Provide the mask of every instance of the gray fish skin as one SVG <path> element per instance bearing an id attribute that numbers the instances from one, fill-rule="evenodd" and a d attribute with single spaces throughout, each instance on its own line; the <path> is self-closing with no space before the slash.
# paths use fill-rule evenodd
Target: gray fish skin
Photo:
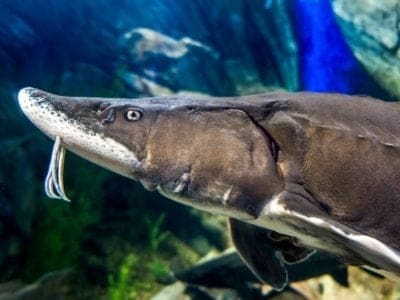
<path id="1" fill-rule="evenodd" d="M 76 98 L 55 96 L 36 89 L 26 88 L 19 92 L 19 102 L 22 109 L 29 119 L 52 139 L 58 134 L 62 139 L 63 146 L 83 157 L 118 173 L 141 182 L 150 190 L 156 189 L 173 199 L 208 211 L 221 213 L 244 219 L 255 219 L 267 199 L 283 188 L 269 149 L 268 139 L 263 132 L 250 118 L 246 113 L 233 107 L 230 102 L 207 98 L 187 99 L 179 97 L 131 99 Z M 127 121 L 126 114 L 130 111 L 138 112 L 142 117 L 137 121 Z"/>
<path id="2" fill-rule="evenodd" d="M 398 230 L 400 226 L 400 109 L 399 105 L 365 97 L 330 94 L 298 93 L 276 93 L 228 98 L 196 97 L 188 98 L 179 96 L 133 99 L 82 98 L 56 96 L 33 88 L 24 88 L 19 93 L 19 104 L 29 119 L 50 137 L 60 136 L 64 147 L 91 161 L 120 174 L 139 181 L 148 189 L 158 191 L 169 198 L 197 208 L 227 216 L 297 238 L 301 245 L 330 253 L 352 264 L 365 265 L 387 276 L 398 277 L 400 273 L 400 234 Z"/>

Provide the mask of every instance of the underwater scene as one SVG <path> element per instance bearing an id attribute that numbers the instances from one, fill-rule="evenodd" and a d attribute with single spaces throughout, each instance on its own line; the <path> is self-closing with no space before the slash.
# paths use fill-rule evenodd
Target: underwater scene
<path id="1" fill-rule="evenodd" d="M 395 0 L 145 0 L 71 0 L 21 1 L 1 0 L 0 8 L 0 300 L 29 299 L 152 299 L 156 300 L 303 299 L 400 299 L 400 105 L 396 103 L 400 97 L 400 2 Z"/>

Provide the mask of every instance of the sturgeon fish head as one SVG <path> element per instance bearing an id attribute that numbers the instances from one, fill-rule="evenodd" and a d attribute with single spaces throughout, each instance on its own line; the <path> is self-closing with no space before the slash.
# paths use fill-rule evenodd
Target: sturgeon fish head
<path id="1" fill-rule="evenodd" d="M 27 117 L 41 130 L 52 139 L 60 138 L 62 146 L 84 158 L 119 174 L 141 182 L 147 189 L 156 190 L 171 199 L 207 211 L 233 217 L 242 220 L 249 220 L 257 218 L 266 202 L 283 189 L 283 182 L 277 170 L 273 151 L 272 142 L 267 134 L 257 126 L 243 109 L 238 109 L 233 102 L 209 97 L 186 98 L 177 96 L 134 99 L 121 99 L 66 97 L 54 95 L 34 88 L 23 88 L 18 95 L 19 105 Z"/>

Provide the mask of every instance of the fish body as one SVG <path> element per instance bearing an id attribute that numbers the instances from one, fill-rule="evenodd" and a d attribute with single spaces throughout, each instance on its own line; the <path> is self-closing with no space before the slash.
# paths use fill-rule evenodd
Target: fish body
<path id="1" fill-rule="evenodd" d="M 400 105 L 366 97 L 308 93 L 277 93 L 227 98 L 173 96 L 135 99 L 120 99 L 69 97 L 56 96 L 33 88 L 24 88 L 19 93 L 19 104 L 29 119 L 51 138 L 59 140 L 61 146 L 93 162 L 122 175 L 141 182 L 148 189 L 158 191 L 166 197 L 193 207 L 229 217 L 230 227 L 233 242 L 244 261 L 257 276 L 277 289 L 282 289 L 288 281 L 286 265 L 306 260 L 316 249 L 331 254 L 350 264 L 365 266 L 377 272 L 396 279 L 400 277 L 400 184 Z M 56 183 L 54 194 L 66 198 L 60 179 L 60 172 L 51 167 L 49 187 Z"/>

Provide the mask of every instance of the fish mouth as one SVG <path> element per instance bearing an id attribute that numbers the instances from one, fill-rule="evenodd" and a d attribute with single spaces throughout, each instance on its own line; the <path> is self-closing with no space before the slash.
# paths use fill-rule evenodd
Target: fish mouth
<path id="1" fill-rule="evenodd" d="M 45 182 L 45 192 L 51 198 L 63 199 L 69 201 L 64 189 L 63 180 L 64 165 L 66 150 L 67 149 L 92 162 L 123 176 L 131 178 L 132 169 L 142 165 L 133 152 L 124 145 L 110 137 L 104 135 L 101 122 L 94 118 L 97 111 L 93 110 L 94 104 L 101 103 L 101 99 L 93 98 L 80 98 L 57 96 L 31 87 L 27 87 L 20 90 L 18 94 L 18 102 L 21 109 L 28 119 L 49 137 L 55 141 Z"/>

